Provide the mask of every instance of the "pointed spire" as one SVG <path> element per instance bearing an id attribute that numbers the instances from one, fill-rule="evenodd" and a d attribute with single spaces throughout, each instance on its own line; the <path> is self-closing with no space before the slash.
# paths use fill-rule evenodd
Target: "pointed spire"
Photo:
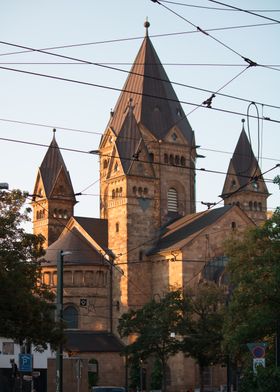
<path id="1" fill-rule="evenodd" d="M 132 97 L 134 106 L 134 114 L 137 124 L 140 123 L 154 135 L 156 139 L 163 140 L 172 127 L 176 125 L 180 129 L 190 146 L 193 142 L 193 132 L 185 115 L 182 107 L 155 50 L 148 34 L 148 28 L 150 24 L 147 20 L 144 25 L 146 29 L 146 34 L 124 86 L 114 110 L 114 116 L 110 118 L 108 126 L 118 135 L 123 125 L 126 115 L 127 103 Z"/>
<path id="2" fill-rule="evenodd" d="M 62 156 L 58 145 L 55 137 L 56 129 L 53 129 L 53 137 L 49 147 L 42 162 L 40 166 L 40 171 L 46 194 L 46 197 L 49 197 L 55 183 L 57 179 L 57 177 L 61 170 L 64 170 L 68 183 L 68 187 L 70 192 L 69 196 L 75 198 L 70 176 L 68 172 Z"/>

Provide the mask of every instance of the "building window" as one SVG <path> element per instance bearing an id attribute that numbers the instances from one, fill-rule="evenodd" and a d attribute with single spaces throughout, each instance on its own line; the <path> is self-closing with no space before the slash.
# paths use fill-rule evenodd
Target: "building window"
<path id="1" fill-rule="evenodd" d="M 253 204 L 251 200 L 249 203 L 249 208 L 251 212 L 253 209 Z"/>
<path id="2" fill-rule="evenodd" d="M 116 226 L 116 231 L 118 234 L 119 230 L 119 223 L 117 221 Z"/>
<path id="3" fill-rule="evenodd" d="M 258 205 L 256 201 L 254 203 L 254 210 L 257 211 L 258 207 Z"/>
<path id="4" fill-rule="evenodd" d="M 174 165 L 174 158 L 173 154 L 170 154 L 169 159 L 169 163 L 172 165 Z"/>
<path id="5" fill-rule="evenodd" d="M 147 195 L 148 193 L 148 188 L 144 187 L 143 193 L 145 194 L 143 195 Z"/>
<path id="6" fill-rule="evenodd" d="M 143 252 L 141 249 L 139 252 L 139 261 L 142 261 L 143 259 Z"/>
<path id="7" fill-rule="evenodd" d="M 236 229 L 236 222 L 232 221 L 234 222 L 231 222 L 231 227 L 233 230 Z"/>
<path id="8" fill-rule="evenodd" d="M 150 162 L 154 162 L 154 153 L 149 153 L 149 158 Z"/>
<path id="9" fill-rule="evenodd" d="M 138 193 L 137 192 L 137 187 L 135 186 L 133 186 L 133 190 L 132 188 L 134 194 Z"/>
<path id="10" fill-rule="evenodd" d="M 180 158 L 177 154 L 175 157 L 175 165 L 179 165 L 180 163 Z"/>
<path id="11" fill-rule="evenodd" d="M 141 196 L 143 191 L 141 186 L 140 188 L 139 186 L 138 191 L 139 195 Z"/>
<path id="12" fill-rule="evenodd" d="M 181 166 L 186 166 L 186 161 L 185 157 L 181 156 Z"/>
<path id="13" fill-rule="evenodd" d="M 258 206 L 259 211 L 262 211 L 262 203 L 260 202 L 259 201 Z"/>
<path id="14" fill-rule="evenodd" d="M 68 214 L 67 210 L 64 210 L 63 213 L 63 218 L 66 219 L 68 218 Z"/>
<path id="15" fill-rule="evenodd" d="M 112 197 L 114 200 L 115 196 L 115 190 L 113 188 L 112 193 Z"/>
<path id="16" fill-rule="evenodd" d="M 115 172 L 118 171 L 118 165 L 119 164 L 115 163 L 114 170 Z"/>
<path id="17" fill-rule="evenodd" d="M 103 165 L 103 169 L 106 169 L 108 166 L 108 161 L 105 159 L 104 158 Z"/>
<path id="18" fill-rule="evenodd" d="M 168 212 L 177 212 L 178 210 L 178 197 L 177 192 L 175 188 L 170 188 L 168 191 L 167 198 L 167 202 Z"/>
<path id="19" fill-rule="evenodd" d="M 63 213 L 62 209 L 59 209 L 58 212 L 58 218 L 62 218 L 63 217 Z"/>
<path id="20" fill-rule="evenodd" d="M 164 156 L 164 163 L 166 163 L 167 165 L 168 161 L 168 154 L 165 153 Z"/>
<path id="21" fill-rule="evenodd" d="M 65 321 L 67 330 L 68 329 L 77 329 L 78 327 L 78 313 L 77 309 L 73 306 L 69 305 L 71 306 L 67 306 L 63 311 L 63 320 Z"/>

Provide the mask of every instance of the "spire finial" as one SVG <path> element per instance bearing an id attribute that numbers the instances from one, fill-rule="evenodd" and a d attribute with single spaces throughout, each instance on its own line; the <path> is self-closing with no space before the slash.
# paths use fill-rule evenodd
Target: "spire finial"
<path id="1" fill-rule="evenodd" d="M 246 131 L 245 130 L 244 126 L 245 120 L 243 117 L 241 121 L 242 123 L 242 131 Z"/>
<path id="2" fill-rule="evenodd" d="M 55 139 L 56 128 L 53 128 L 53 139 Z"/>
<path id="3" fill-rule="evenodd" d="M 146 17 L 146 21 L 144 22 L 144 26 L 146 29 L 146 36 L 148 36 L 148 30 L 150 26 L 150 24 L 148 20 L 148 17 Z"/>

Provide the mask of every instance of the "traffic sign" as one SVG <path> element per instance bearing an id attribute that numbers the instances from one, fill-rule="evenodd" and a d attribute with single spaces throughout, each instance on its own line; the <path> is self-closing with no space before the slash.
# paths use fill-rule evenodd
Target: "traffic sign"
<path id="1" fill-rule="evenodd" d="M 257 368 L 260 367 L 265 367 L 265 358 L 254 358 L 253 361 L 253 369 L 254 373 L 257 373 Z"/>
<path id="2" fill-rule="evenodd" d="M 254 358 L 264 358 L 265 356 L 265 351 L 267 344 L 268 343 L 261 342 L 259 343 L 248 343 L 247 346 L 252 354 Z"/>
<path id="3" fill-rule="evenodd" d="M 33 358 L 32 354 L 19 354 L 19 371 L 22 372 L 32 372 L 33 364 Z"/>

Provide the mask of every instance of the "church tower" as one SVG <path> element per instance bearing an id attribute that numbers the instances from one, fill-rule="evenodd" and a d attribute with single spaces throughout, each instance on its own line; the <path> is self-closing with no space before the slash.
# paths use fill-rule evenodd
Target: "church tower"
<path id="1" fill-rule="evenodd" d="M 70 217 L 73 217 L 73 209 L 76 201 L 70 177 L 64 162 L 55 138 L 55 128 L 54 130 L 53 139 L 41 164 L 38 170 L 34 188 L 32 205 L 33 209 L 33 234 L 43 234 L 46 240 L 43 246 L 46 248 L 56 241 L 63 230 Z"/>
<path id="2" fill-rule="evenodd" d="M 120 291 L 117 295 L 123 307 L 120 311 L 125 311 L 127 306 L 143 305 L 151 296 L 151 268 L 145 255 L 159 236 L 161 227 L 175 218 L 195 212 L 195 163 L 196 155 L 194 134 L 184 113 L 181 105 L 152 44 L 148 34 L 149 23 L 145 22 L 146 34 L 110 119 L 99 146 L 100 156 L 100 216 L 108 220 L 108 246 L 116 256 L 115 262 L 124 271 L 119 283 Z"/>
<path id="3" fill-rule="evenodd" d="M 228 168 L 228 170 L 221 197 L 224 199 L 224 205 L 237 205 L 257 224 L 264 222 L 267 218 L 267 200 L 269 193 L 263 178 L 261 172 L 258 162 L 254 154 L 244 128 L 244 120 L 242 120 L 243 124 L 242 130 L 237 144 Z"/>

